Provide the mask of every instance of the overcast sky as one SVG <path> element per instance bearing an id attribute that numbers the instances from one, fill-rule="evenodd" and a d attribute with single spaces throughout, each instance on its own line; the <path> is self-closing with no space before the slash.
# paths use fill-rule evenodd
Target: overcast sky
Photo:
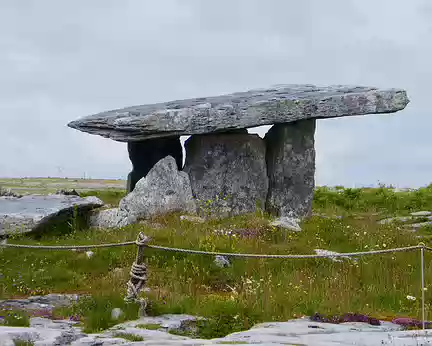
<path id="1" fill-rule="evenodd" d="M 131 167 L 125 144 L 79 132 L 66 127 L 67 122 L 89 114 L 121 107 L 201 96 L 209 96 L 283 83 L 338 84 L 358 84 L 370 86 L 405 88 L 412 101 L 404 111 L 389 115 L 375 115 L 318 121 L 316 137 L 317 161 L 317 185 L 343 185 L 348 186 L 371 185 L 381 182 L 398 186 L 422 186 L 432 182 L 432 101 L 432 0 L 426 0 L 111 0 L 19 0 L 0 0 L 0 177 L 53 176 L 106 178 L 125 178 Z M 263 136 L 266 129 L 253 130 Z"/>

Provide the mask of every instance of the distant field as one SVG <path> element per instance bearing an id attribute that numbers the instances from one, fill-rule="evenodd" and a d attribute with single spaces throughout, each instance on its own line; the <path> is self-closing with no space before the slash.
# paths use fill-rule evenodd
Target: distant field
<path id="1" fill-rule="evenodd" d="M 0 186 L 4 188 L 8 188 L 17 193 L 22 194 L 39 194 L 52 193 L 62 189 L 75 189 L 79 192 L 95 190 L 112 189 L 118 190 L 126 188 L 126 181 L 122 180 L 85 179 L 63 178 L 0 178 Z"/>

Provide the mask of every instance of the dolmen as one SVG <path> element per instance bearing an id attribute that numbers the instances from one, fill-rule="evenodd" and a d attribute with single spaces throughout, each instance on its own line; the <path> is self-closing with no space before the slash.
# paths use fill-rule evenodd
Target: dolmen
<path id="1" fill-rule="evenodd" d="M 370 114 L 393 113 L 404 109 L 410 103 L 405 90 L 397 89 L 384 89 L 360 86 L 338 86 L 320 87 L 313 85 L 278 85 L 269 88 L 252 90 L 219 96 L 189 99 L 117 109 L 88 116 L 69 123 L 69 127 L 91 134 L 99 135 L 117 141 L 127 143 L 129 155 L 133 168 L 128 177 L 128 192 L 132 193 L 140 186 L 139 198 L 146 198 L 146 189 L 152 189 L 154 177 L 141 184 L 153 167 L 167 157 L 168 168 L 156 168 L 160 172 L 170 172 L 174 163 L 182 173 L 176 179 L 181 182 L 181 196 L 188 196 L 184 181 L 186 173 L 197 214 L 230 216 L 255 212 L 258 208 L 276 217 L 292 216 L 303 218 L 310 215 L 315 184 L 315 143 L 314 139 L 316 120 Z M 247 132 L 249 128 L 264 125 L 273 125 L 263 138 Z M 175 195 L 175 191 L 165 181 L 163 193 L 166 202 L 172 206 L 177 199 L 169 199 L 170 194 Z M 184 167 L 180 136 L 191 136 L 185 143 L 186 156 Z M 190 201 L 185 201 L 186 209 L 191 210 Z M 125 205 L 123 209 L 127 211 L 130 205 Z M 146 200 L 146 209 L 150 208 Z"/>

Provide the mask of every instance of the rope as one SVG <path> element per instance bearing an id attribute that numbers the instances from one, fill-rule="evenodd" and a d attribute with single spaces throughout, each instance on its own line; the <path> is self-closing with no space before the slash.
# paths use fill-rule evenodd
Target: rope
<path id="1" fill-rule="evenodd" d="M 108 244 L 86 245 L 57 245 L 59 246 L 51 245 L 30 245 L 20 244 L 0 243 L 0 247 L 20 248 L 29 249 L 53 250 L 70 250 L 79 249 L 102 248 L 108 248 L 135 245 L 137 241 L 127 241 L 129 242 L 114 243 Z"/>
<path id="2" fill-rule="evenodd" d="M 137 284 L 135 285 L 129 280 L 127 283 L 127 296 L 125 299 L 129 301 L 135 299 L 143 288 L 143 286 L 147 279 L 147 270 L 146 265 L 142 264 L 138 264 L 134 262 L 131 269 L 130 274 L 131 278 L 134 278 L 138 280 Z"/>
<path id="3" fill-rule="evenodd" d="M 57 246 L 43 245 L 30 245 L 20 244 L 0 243 L 0 247 L 20 248 L 29 249 L 62 250 L 86 249 L 95 248 L 108 248 L 134 245 L 143 246 L 154 249 L 175 252 L 193 254 L 198 254 L 212 256 L 238 257 L 253 258 L 298 259 L 327 258 L 331 255 L 303 254 L 294 255 L 262 254 L 236 253 L 211 252 L 207 251 L 168 247 L 164 246 L 152 245 L 147 244 L 146 241 L 140 238 L 135 241 L 131 241 L 116 243 L 89 245 L 61 245 Z M 423 244 L 418 244 L 420 245 L 399 248 L 376 250 L 361 252 L 342 253 L 332 254 L 331 257 L 350 257 L 399 252 L 406 252 L 422 248 L 432 252 L 432 248 L 428 247 Z"/>
<path id="4" fill-rule="evenodd" d="M 136 302 L 140 304 L 140 316 L 146 316 L 147 300 L 146 298 L 138 298 L 139 294 L 144 287 L 147 280 L 147 268 L 144 262 L 144 249 L 149 239 L 144 233 L 140 232 L 135 243 L 138 247 L 137 259 L 133 262 L 130 273 L 130 279 L 127 283 L 127 293 L 124 299 L 127 302 Z"/>
<path id="5" fill-rule="evenodd" d="M 269 254 L 271 255 L 261 254 L 255 254 L 233 253 L 210 252 L 198 250 L 194 250 L 153 245 L 146 245 L 146 247 L 155 249 L 181 253 L 196 254 L 215 256 L 238 257 L 261 258 L 268 258 L 291 259 L 308 259 L 317 258 L 340 257 L 351 257 L 368 255 L 388 253 L 402 252 L 406 252 L 414 250 L 423 248 L 432 250 L 432 248 L 427 248 L 421 245 L 406 247 L 389 249 L 379 250 L 375 250 L 363 252 L 339 253 L 328 255 L 323 254 L 319 255 L 315 254 L 285 255 Z"/>

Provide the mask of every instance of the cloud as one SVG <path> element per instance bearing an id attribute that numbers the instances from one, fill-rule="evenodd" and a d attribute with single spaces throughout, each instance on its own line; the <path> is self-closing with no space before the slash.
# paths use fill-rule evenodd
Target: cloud
<path id="1" fill-rule="evenodd" d="M 100 111 L 133 105 L 234 92 L 278 83 L 353 84 L 406 88 L 412 101 L 405 111 L 394 114 L 318 121 L 316 136 L 318 184 L 368 185 L 380 181 L 405 186 L 417 186 L 430 183 L 429 173 L 432 169 L 429 108 L 432 48 L 432 10 L 428 0 L 396 1 L 305 0 L 296 2 L 282 0 L 188 1 L 161 0 L 152 2 L 142 1 L 76 0 L 72 2 L 25 0 L 0 3 L 0 143 L 2 150 L 1 176 L 38 176 L 55 175 L 105 177 L 126 177 L 130 166 L 125 145 L 75 131 L 64 126 L 71 120 Z M 266 129 L 253 129 L 263 135 Z"/>

